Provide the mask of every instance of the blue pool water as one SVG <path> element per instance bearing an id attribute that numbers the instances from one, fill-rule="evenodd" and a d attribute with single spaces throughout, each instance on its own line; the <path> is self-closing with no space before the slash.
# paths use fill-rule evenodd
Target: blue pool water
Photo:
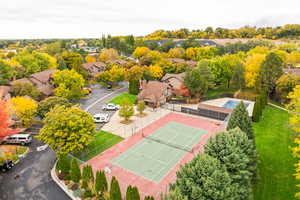
<path id="1" fill-rule="evenodd" d="M 230 109 L 234 109 L 240 102 L 241 101 L 235 100 L 228 100 L 222 107 Z M 243 102 L 246 107 L 248 107 L 249 103 L 245 102 Z"/>

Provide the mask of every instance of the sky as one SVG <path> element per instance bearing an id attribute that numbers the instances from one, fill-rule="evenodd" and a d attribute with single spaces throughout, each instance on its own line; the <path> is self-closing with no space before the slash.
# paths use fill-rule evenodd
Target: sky
<path id="1" fill-rule="evenodd" d="M 0 39 L 29 39 L 52 38 L 99 38 L 102 34 L 121 35 L 127 35 L 132 34 L 136 36 L 148 34 L 158 29 L 173 30 L 182 28 L 197 29 L 203 29 L 208 26 L 230 28 L 236 28 L 248 25 L 260 27 L 263 26 L 278 26 L 286 24 L 300 23 L 300 0 L 294 0 L 199 0 L 111 0 L 8 0 L 0 4 Z"/>

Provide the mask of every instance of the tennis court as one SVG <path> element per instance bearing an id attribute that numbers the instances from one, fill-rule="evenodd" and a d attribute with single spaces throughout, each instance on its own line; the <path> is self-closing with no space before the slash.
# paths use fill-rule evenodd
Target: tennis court
<path id="1" fill-rule="evenodd" d="M 165 175 L 188 153 L 193 151 L 193 146 L 199 143 L 202 136 L 208 132 L 203 129 L 193 127 L 176 122 L 168 122 L 150 135 L 144 136 L 145 138 L 128 149 L 124 152 L 120 154 L 112 160 L 112 163 L 129 171 L 135 174 L 143 177 L 149 180 L 159 183 Z"/>

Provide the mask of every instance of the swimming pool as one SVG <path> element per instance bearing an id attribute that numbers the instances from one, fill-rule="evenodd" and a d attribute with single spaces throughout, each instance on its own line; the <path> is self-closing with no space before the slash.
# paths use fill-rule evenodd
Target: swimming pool
<path id="1" fill-rule="evenodd" d="M 239 100 L 228 100 L 222 107 L 230 109 L 234 109 L 240 102 Z M 243 102 L 246 107 L 247 108 L 250 103 L 244 102 Z"/>

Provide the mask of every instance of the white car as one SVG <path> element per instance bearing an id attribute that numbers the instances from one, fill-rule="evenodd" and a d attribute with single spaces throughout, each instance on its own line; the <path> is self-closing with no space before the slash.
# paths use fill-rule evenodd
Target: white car
<path id="1" fill-rule="evenodd" d="M 32 142 L 32 136 L 29 134 L 13 134 L 15 135 L 7 136 L 3 139 L 4 143 L 11 144 L 19 144 L 24 145 L 28 144 Z"/>
<path id="2" fill-rule="evenodd" d="M 119 105 L 113 104 L 107 104 L 102 106 L 102 110 L 117 110 L 121 107 Z"/>
<path id="3" fill-rule="evenodd" d="M 97 123 L 107 123 L 109 120 L 109 115 L 108 114 L 100 113 L 99 114 L 95 114 L 93 117 L 94 121 Z"/>

